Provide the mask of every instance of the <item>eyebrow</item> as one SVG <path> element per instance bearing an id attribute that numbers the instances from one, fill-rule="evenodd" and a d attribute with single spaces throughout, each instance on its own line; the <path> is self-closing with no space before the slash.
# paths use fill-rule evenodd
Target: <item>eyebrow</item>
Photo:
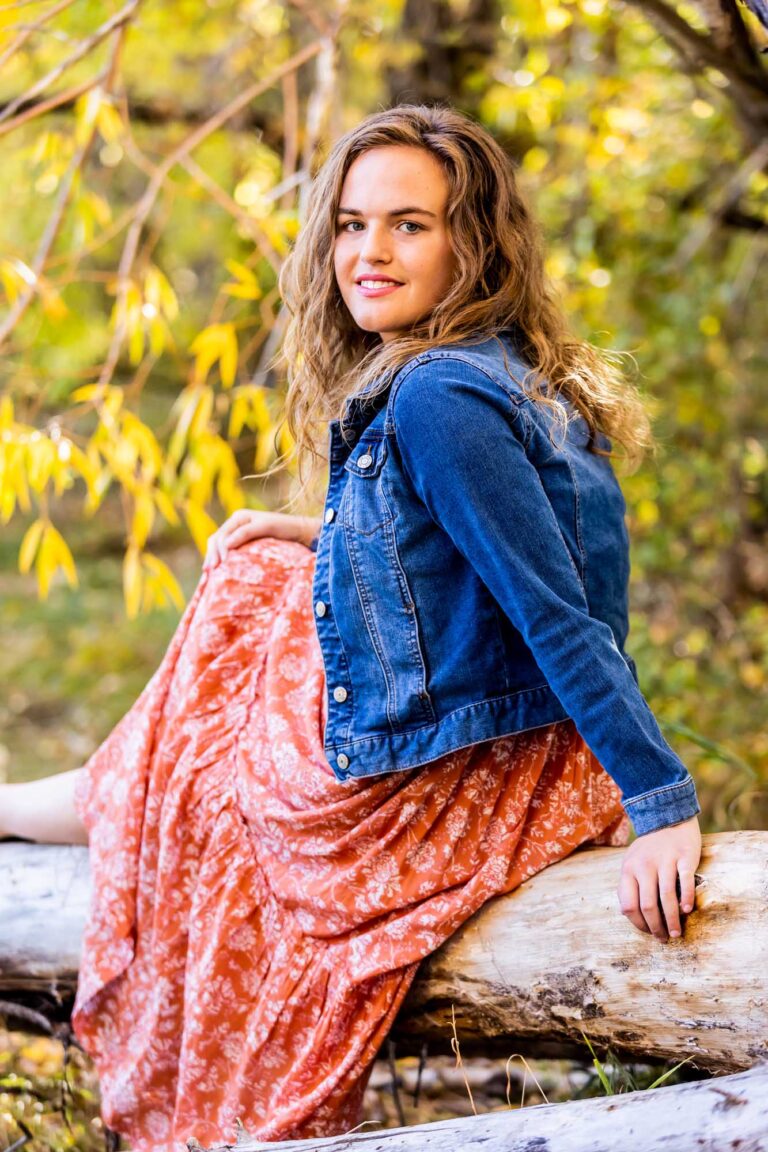
<path id="1" fill-rule="evenodd" d="M 425 209 L 413 206 L 395 209 L 387 214 L 391 217 L 412 214 L 419 214 L 432 217 L 437 218 L 435 213 Z M 352 208 L 339 207 L 337 211 L 338 215 L 344 214 L 354 216 L 364 216 L 362 211 Z"/>

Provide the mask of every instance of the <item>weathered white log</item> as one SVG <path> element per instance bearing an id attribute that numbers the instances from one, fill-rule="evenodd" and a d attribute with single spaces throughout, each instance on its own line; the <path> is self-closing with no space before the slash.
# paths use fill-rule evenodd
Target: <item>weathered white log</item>
<path id="1" fill-rule="evenodd" d="M 458 1037 L 462 1044 L 502 1042 L 510 1054 L 520 1042 L 576 1041 L 583 1051 L 582 1034 L 631 1058 L 669 1060 L 689 1056 L 698 1067 L 726 1073 L 747 1068 L 768 1057 L 768 832 L 738 832 L 705 836 L 695 912 L 689 916 L 682 940 L 663 944 L 639 933 L 617 912 L 616 889 L 622 850 L 601 848 L 577 853 L 533 878 L 515 892 L 489 903 L 443 947 L 425 961 L 395 1025 L 394 1036 L 443 1041 L 452 1034 L 451 1006 L 455 1012 Z M 87 849 L 0 842 L 0 992 L 39 991 L 65 998 L 74 988 L 80 934 L 89 900 Z"/>
<path id="2" fill-rule="evenodd" d="M 602 1098 L 494 1112 L 477 1116 L 375 1132 L 368 1130 L 331 1138 L 266 1143 L 240 1136 L 235 1152 L 388 1152 L 520 1152 L 654 1152 L 768 1152 L 768 1065 L 764 1064 L 745 1072 L 693 1083 Z M 187 1144 L 191 1152 L 197 1152 L 201 1146 L 193 1139 Z M 223 1152 L 236 1146 L 222 1144 L 209 1152 Z"/>
<path id="3" fill-rule="evenodd" d="M 0 843 L 0 992 L 42 992 L 62 1000 L 73 997 L 80 961 L 81 939 L 90 900 L 90 875 L 87 848 L 8 841 Z"/>
<path id="4" fill-rule="evenodd" d="M 636 931 L 619 913 L 616 892 L 623 849 L 597 849 L 579 852 L 538 875 L 515 892 L 490 903 L 424 963 L 397 1020 L 398 1031 L 427 1040 L 450 1032 L 453 1004 L 459 1040 L 546 1037 L 581 1040 L 582 1031 L 593 1041 L 641 1058 L 667 1060 L 689 1055 L 697 1067 L 726 1072 L 747 1068 L 768 1057 L 768 832 L 736 832 L 705 836 L 697 882 L 695 911 L 687 918 L 683 938 L 664 944 Z"/>

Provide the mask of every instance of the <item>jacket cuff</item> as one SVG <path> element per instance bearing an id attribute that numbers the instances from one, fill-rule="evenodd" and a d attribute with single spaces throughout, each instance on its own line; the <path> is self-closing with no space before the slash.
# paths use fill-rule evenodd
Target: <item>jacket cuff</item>
<path id="1" fill-rule="evenodd" d="M 638 836 L 690 819 L 701 811 L 697 798 L 695 784 L 691 776 L 687 775 L 685 779 L 675 784 L 661 787 L 624 801 L 624 807 Z"/>
<path id="2" fill-rule="evenodd" d="M 316 553 L 317 551 L 319 540 L 319 535 L 315 535 L 310 542 L 308 546 L 310 550 Z"/>

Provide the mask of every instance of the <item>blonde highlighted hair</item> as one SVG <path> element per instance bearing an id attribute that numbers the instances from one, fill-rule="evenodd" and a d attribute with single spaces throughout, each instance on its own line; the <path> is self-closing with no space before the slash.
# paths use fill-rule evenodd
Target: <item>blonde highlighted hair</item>
<path id="1" fill-rule="evenodd" d="M 484 127 L 450 107 L 403 104 L 372 114 L 338 140 L 316 176 L 309 198 L 306 221 L 281 271 L 278 288 L 290 315 L 282 350 L 287 372 L 286 420 L 294 440 L 300 479 L 308 462 L 313 472 L 321 460 L 328 419 L 342 418 L 347 397 L 366 388 L 376 393 L 387 388 L 393 372 L 415 355 L 431 347 L 485 339 L 511 329 L 517 352 L 530 368 L 521 384 L 534 400 L 552 406 L 562 425 L 568 420 L 562 400 L 569 401 L 584 418 L 594 438 L 603 432 L 631 467 L 653 443 L 645 403 L 617 365 L 623 353 L 605 351 L 573 336 L 545 272 L 543 236 L 519 189 L 512 160 Z M 458 269 L 449 292 L 430 314 L 387 343 L 356 325 L 343 300 L 334 275 L 334 247 L 341 190 L 352 161 L 370 149 L 390 145 L 406 145 L 426 149 L 442 166 L 449 188 L 446 213 L 448 231 Z M 313 480 L 310 476 L 296 498 L 305 493 Z"/>

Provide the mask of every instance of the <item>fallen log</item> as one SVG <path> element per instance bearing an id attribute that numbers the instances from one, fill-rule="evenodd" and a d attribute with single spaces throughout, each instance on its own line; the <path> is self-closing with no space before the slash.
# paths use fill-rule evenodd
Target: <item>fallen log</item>
<path id="1" fill-rule="evenodd" d="M 453 1010 L 459 1039 L 464 1042 L 505 1040 L 507 1055 L 515 1050 L 509 1044 L 536 1038 L 583 1041 L 582 1032 L 593 1042 L 651 1063 L 689 1056 L 697 1067 L 729 1073 L 768 1059 L 768 832 L 734 832 L 705 836 L 701 863 L 696 879 L 696 904 L 681 939 L 664 944 L 636 931 L 618 912 L 616 889 L 623 850 L 602 848 L 578 852 L 532 879 L 513 893 L 489 903 L 423 965 L 395 1023 L 398 1034 L 429 1042 L 451 1033 Z"/>
<path id="2" fill-rule="evenodd" d="M 453 1034 L 452 1011 L 463 1052 L 479 1046 L 489 1053 L 500 1043 L 509 1055 L 521 1046 L 541 1052 L 545 1042 L 575 1042 L 583 1054 L 583 1035 L 625 1057 L 646 1062 L 690 1058 L 697 1067 L 717 1072 L 739 1071 L 768 1058 L 768 982 L 764 971 L 768 948 L 768 832 L 736 832 L 706 836 L 697 884 L 697 902 L 681 940 L 663 944 L 637 932 L 617 911 L 616 890 L 622 850 L 603 848 L 579 852 L 528 881 L 519 890 L 489 903 L 446 944 L 424 962 L 392 1032 L 406 1043 L 432 1041 L 444 1049 Z M 0 1000 L 35 993 L 64 1006 L 74 992 L 80 939 L 89 899 L 87 849 L 8 842 L 0 845 Z"/>
<path id="3" fill-rule="evenodd" d="M 235 1152 L 339 1152 L 405 1152 L 488 1152 L 617 1152 L 724 1152 L 727 1148 L 743 1152 L 768 1152 L 768 1063 L 744 1072 L 699 1082 L 593 1099 L 494 1112 L 482 1115 L 375 1132 L 369 1130 L 330 1138 L 264 1143 L 240 1134 Z M 188 1141 L 189 1152 L 201 1152 L 201 1146 L 194 1140 Z M 209 1152 L 223 1152 L 236 1146 L 220 1145 Z"/>

